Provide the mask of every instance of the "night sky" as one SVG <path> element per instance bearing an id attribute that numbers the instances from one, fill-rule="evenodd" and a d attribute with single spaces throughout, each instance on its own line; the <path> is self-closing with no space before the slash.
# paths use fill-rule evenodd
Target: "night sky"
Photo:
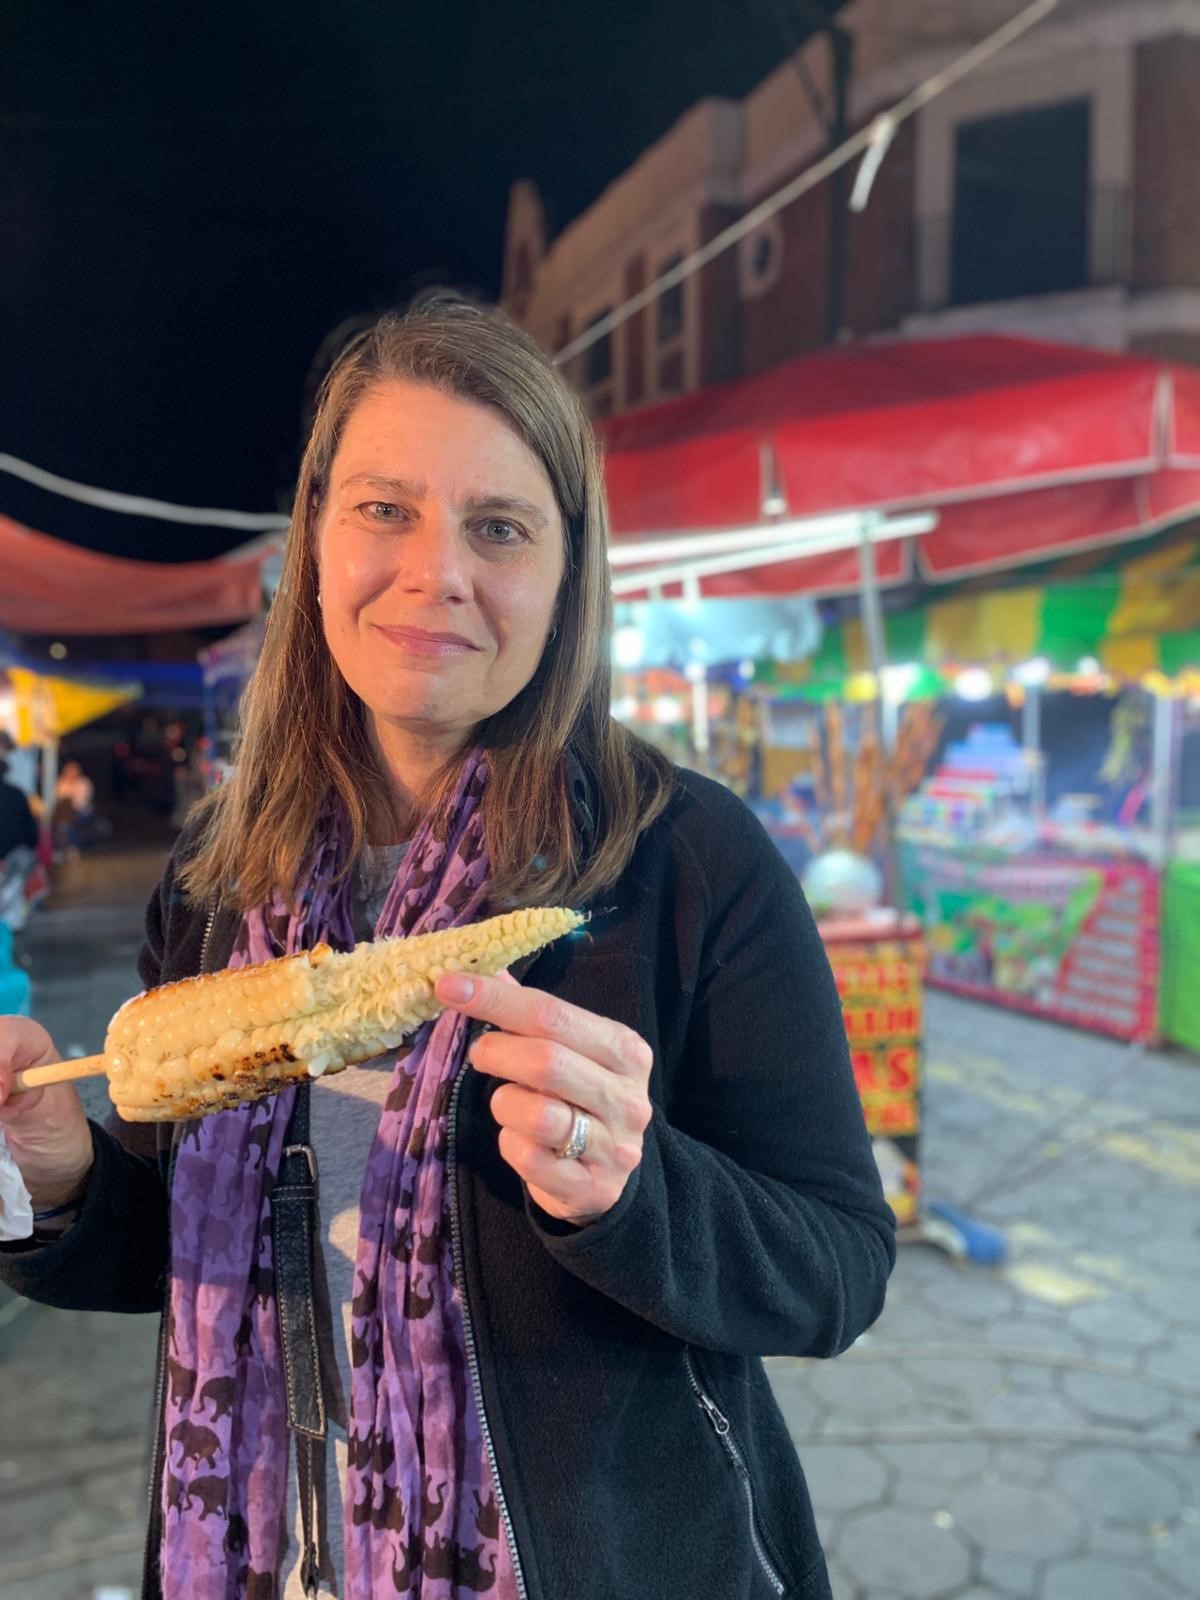
<path id="1" fill-rule="evenodd" d="M 259 511 L 283 508 L 295 471 L 306 386 L 321 341 L 345 318 L 398 303 L 432 280 L 497 292 L 506 195 L 514 178 L 533 176 L 560 225 L 577 213 L 703 94 L 743 95 L 783 58 L 802 0 L 576 0 L 525 4 L 242 1 L 236 5 L 137 0 L 0 0 L 0 449 L 73 479 L 170 500 Z M 248 537 L 219 530 L 191 530 L 89 510 L 0 473 L 0 511 L 66 540 L 114 553 L 166 561 L 215 555 Z"/>

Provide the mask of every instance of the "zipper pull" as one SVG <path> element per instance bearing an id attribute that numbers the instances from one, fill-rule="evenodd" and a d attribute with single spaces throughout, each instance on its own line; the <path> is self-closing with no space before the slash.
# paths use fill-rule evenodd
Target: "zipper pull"
<path id="1" fill-rule="evenodd" d="M 701 1391 L 698 1391 L 700 1402 L 715 1430 L 719 1437 L 724 1438 L 730 1431 L 730 1425 L 727 1419 L 710 1398 Z"/>

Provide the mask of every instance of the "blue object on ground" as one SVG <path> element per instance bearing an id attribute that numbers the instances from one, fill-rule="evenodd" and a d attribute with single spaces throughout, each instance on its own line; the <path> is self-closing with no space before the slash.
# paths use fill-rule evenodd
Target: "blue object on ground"
<path id="1" fill-rule="evenodd" d="M 957 1208 L 943 1203 L 927 1203 L 924 1210 L 950 1229 L 961 1241 L 963 1254 L 974 1263 L 982 1265 L 998 1265 L 1007 1258 L 1007 1246 L 1003 1236 L 998 1230 L 974 1220 Z"/>

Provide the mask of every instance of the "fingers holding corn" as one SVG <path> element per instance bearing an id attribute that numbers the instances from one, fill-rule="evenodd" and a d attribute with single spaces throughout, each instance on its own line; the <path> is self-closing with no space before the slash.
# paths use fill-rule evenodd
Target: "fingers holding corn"
<path id="1" fill-rule="evenodd" d="M 653 1059 L 649 1045 L 628 1027 L 532 988 L 461 974 L 439 980 L 437 998 L 471 1016 L 495 1025 L 473 1042 L 469 1056 L 477 1071 L 505 1080 L 492 1096 L 492 1110 L 500 1126 L 499 1150 L 526 1185 L 535 1203 L 551 1216 L 580 1225 L 594 1221 L 615 1206 L 642 1157 L 644 1135 L 652 1114 L 648 1088 Z M 577 1111 L 590 1119 L 586 1148 L 578 1160 L 561 1160 L 561 1152 L 572 1134 Z"/>
<path id="2" fill-rule="evenodd" d="M 165 985 L 125 1004 L 112 1020 L 105 1045 L 111 1097 L 125 1120 L 154 1121 L 197 1116 L 271 1093 L 302 1077 L 335 1071 L 393 1048 L 444 1008 L 433 992 L 437 979 L 447 972 L 499 973 L 517 960 L 579 926 L 584 918 L 566 908 L 531 908 L 508 913 L 465 927 L 404 939 L 382 939 L 343 954 L 322 946 L 296 956 Z"/>

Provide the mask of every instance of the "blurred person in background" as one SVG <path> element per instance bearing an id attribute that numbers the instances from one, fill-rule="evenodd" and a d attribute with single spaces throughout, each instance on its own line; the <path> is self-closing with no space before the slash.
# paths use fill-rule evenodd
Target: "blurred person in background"
<path id="1" fill-rule="evenodd" d="M 64 763 L 56 783 L 53 825 L 56 846 L 60 854 L 72 858 L 77 858 L 88 839 L 88 828 L 94 813 L 94 786 L 77 760 L 69 760 Z"/>
<path id="2" fill-rule="evenodd" d="M 11 931 L 18 931 L 25 923 L 32 900 L 28 888 L 31 875 L 37 867 L 38 826 L 26 792 L 9 780 L 9 762 L 14 746 L 9 735 L 0 729 L 0 921 Z M 15 982 L 11 975 L 11 942 L 7 934 L 0 941 L 0 996 Z"/>
<path id="3" fill-rule="evenodd" d="M 37 824 L 26 793 L 9 779 L 9 762 L 14 743 L 7 733 L 0 732 L 0 866 L 10 853 L 19 848 L 34 852 L 38 843 Z"/>
<path id="4" fill-rule="evenodd" d="M 92 848 L 111 835 L 112 823 L 96 814 L 93 784 L 78 761 L 70 760 L 64 764 L 57 783 L 54 820 L 56 846 L 60 855 L 76 860 L 83 851 Z"/>
<path id="5" fill-rule="evenodd" d="M 829 1599 L 830 1589 L 805 1480 L 760 1357 L 837 1355 L 879 1315 L 896 1247 L 852 1074 L 840 1005 L 819 936 L 796 881 L 744 803 L 710 779 L 678 769 L 612 719 L 607 517 L 595 444 L 583 410 L 545 355 L 499 314 L 437 301 L 358 337 L 326 379 L 301 472 L 282 582 L 247 701 L 235 770 L 188 822 L 150 906 L 140 971 L 145 986 L 311 948 L 460 925 L 515 905 L 567 903 L 592 912 L 587 937 L 554 945 L 504 980 L 446 974 L 436 987 L 446 1012 L 399 1052 L 186 1125 L 95 1127 L 68 1085 L 6 1098 L 13 1071 L 57 1056 L 48 1034 L 30 1020 L 0 1023 L 0 1119 L 35 1202 L 35 1235 L 0 1251 L 0 1282 L 49 1305 L 163 1313 L 145 1594 L 171 1600 L 314 1595 L 569 1600 Z"/>

